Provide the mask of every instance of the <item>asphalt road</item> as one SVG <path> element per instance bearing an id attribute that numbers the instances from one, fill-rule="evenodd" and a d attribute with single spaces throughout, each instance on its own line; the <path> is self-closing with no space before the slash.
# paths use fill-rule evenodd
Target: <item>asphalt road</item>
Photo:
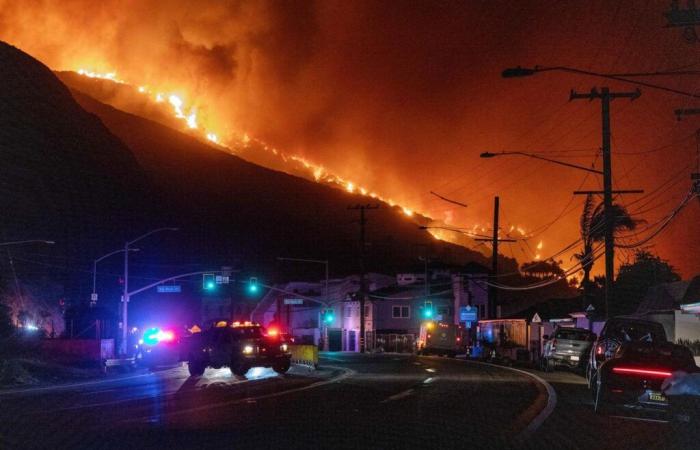
<path id="1" fill-rule="evenodd" d="M 416 357 L 409 355 L 363 355 L 338 353 L 324 355 L 319 372 L 295 366 L 285 377 L 266 369 L 251 369 L 246 379 L 236 378 L 226 369 L 208 370 L 203 377 L 190 378 L 185 367 L 175 367 L 151 373 L 144 372 L 74 385 L 18 391 L 0 391 L 0 449 L 29 448 L 134 448 L 174 449 L 179 448 L 453 448 L 609 448 L 622 449 L 672 448 L 666 439 L 668 424 L 622 419 L 601 418 L 592 413 L 582 378 L 570 373 L 544 374 L 556 391 L 556 404 L 552 413 L 531 436 L 526 432 L 541 420 L 549 398 L 545 386 L 524 373 L 499 367 L 443 358 Z"/>

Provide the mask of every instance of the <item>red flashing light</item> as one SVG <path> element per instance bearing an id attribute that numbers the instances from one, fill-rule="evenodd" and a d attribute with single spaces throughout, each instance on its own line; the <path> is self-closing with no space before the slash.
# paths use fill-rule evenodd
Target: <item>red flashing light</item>
<path id="1" fill-rule="evenodd" d="M 596 348 L 596 354 L 599 355 L 603 355 L 604 351 L 604 348 L 602 344 L 598 344 Z"/>
<path id="2" fill-rule="evenodd" d="M 461 337 L 457 337 L 456 340 L 457 342 L 461 342 Z"/>
<path id="3" fill-rule="evenodd" d="M 267 331 L 267 335 L 273 337 L 278 335 L 279 334 L 279 330 L 276 328 L 269 328 Z"/>
<path id="4" fill-rule="evenodd" d="M 669 371 L 649 369 L 645 369 L 625 367 L 614 367 L 612 372 L 616 373 L 634 375 L 652 376 L 668 378 L 673 374 Z"/>
<path id="5" fill-rule="evenodd" d="M 171 331 L 163 331 L 158 335 L 159 341 L 163 341 L 168 342 L 173 341 L 175 337 L 173 332 Z"/>

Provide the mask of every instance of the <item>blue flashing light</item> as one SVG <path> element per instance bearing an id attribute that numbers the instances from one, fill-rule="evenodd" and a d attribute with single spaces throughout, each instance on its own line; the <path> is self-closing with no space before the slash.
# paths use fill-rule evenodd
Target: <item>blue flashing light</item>
<path id="1" fill-rule="evenodd" d="M 156 345 L 159 341 L 159 335 L 162 331 L 158 328 L 150 328 L 144 332 L 143 339 L 143 343 L 147 345 L 152 345 L 150 346 Z"/>

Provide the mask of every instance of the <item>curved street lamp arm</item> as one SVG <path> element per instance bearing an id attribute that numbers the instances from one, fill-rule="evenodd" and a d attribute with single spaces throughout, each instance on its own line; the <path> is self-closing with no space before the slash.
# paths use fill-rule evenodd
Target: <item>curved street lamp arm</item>
<path id="1" fill-rule="evenodd" d="M 603 176 L 603 172 L 599 170 L 565 162 L 547 158 L 539 156 L 535 154 L 528 153 L 517 151 L 507 151 L 509 152 L 489 153 L 482 153 L 482 157 L 491 157 L 503 155 L 518 155 L 528 157 L 545 161 L 555 164 L 586 171 L 598 174 Z"/>
<path id="2" fill-rule="evenodd" d="M 17 245 L 33 243 L 42 243 L 51 245 L 55 244 L 55 242 L 50 240 L 38 240 L 34 239 L 36 240 L 31 240 L 13 241 L 0 243 L 0 246 L 6 246 Z"/>
<path id="3" fill-rule="evenodd" d="M 179 229 L 180 228 L 170 227 L 163 227 L 161 228 L 155 229 L 148 232 L 126 243 L 126 247 L 127 247 L 132 244 L 153 234 L 163 231 L 178 231 Z"/>
<path id="4" fill-rule="evenodd" d="M 588 71 L 586 70 L 562 66 L 549 67 L 535 66 L 535 69 L 522 69 L 531 73 L 550 71 L 562 71 L 614 80 L 664 91 L 694 98 L 700 98 L 700 95 L 650 83 L 627 78 L 626 77 L 644 76 L 645 74 L 640 73 L 622 74 L 607 74 Z"/>

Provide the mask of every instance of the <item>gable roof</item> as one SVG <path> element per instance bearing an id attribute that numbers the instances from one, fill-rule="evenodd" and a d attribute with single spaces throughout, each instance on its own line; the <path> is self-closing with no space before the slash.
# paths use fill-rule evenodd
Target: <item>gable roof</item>
<path id="1" fill-rule="evenodd" d="M 518 318 L 530 321 L 537 315 L 540 320 L 544 322 L 556 319 L 571 318 L 570 314 L 585 310 L 581 306 L 581 301 L 580 297 L 571 297 L 573 298 L 552 299 L 538 303 L 528 308 L 505 318 Z"/>
<path id="2" fill-rule="evenodd" d="M 689 286 L 691 285 L 691 281 L 678 281 L 676 282 L 664 283 L 653 286 L 649 288 L 644 298 L 638 306 L 636 313 L 642 315 L 652 313 L 669 312 L 679 308 L 681 303 L 685 303 L 684 299 L 689 290 Z M 695 284 L 700 288 L 700 281 Z"/>

